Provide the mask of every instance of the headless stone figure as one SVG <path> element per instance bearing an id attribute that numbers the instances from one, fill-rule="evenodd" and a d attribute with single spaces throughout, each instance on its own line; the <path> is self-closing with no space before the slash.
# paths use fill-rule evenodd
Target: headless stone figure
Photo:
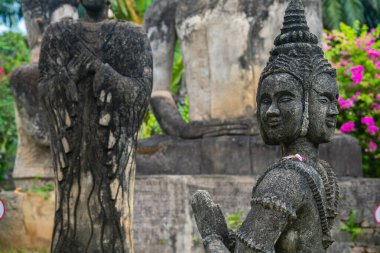
<path id="1" fill-rule="evenodd" d="M 328 142 L 333 138 L 338 112 L 336 104 L 338 93 L 335 71 L 323 57 L 323 52 L 317 45 L 317 37 L 309 32 L 303 12 L 303 6 L 300 0 L 292 0 L 286 12 L 282 33 L 275 40 L 276 47 L 272 50 L 270 59 L 260 78 L 257 100 L 258 109 L 257 114 L 261 134 L 265 142 L 272 145 L 281 145 L 283 158 L 269 168 L 258 181 L 252 192 L 251 209 L 242 226 L 235 235 L 228 231 L 220 207 L 213 203 L 209 194 L 203 190 L 198 192 L 193 196 L 192 204 L 197 224 L 204 241 L 206 252 L 212 253 L 233 252 L 237 253 L 270 252 L 294 253 L 309 252 L 322 253 L 333 243 L 330 233 L 336 215 L 339 192 L 335 176 L 330 166 L 318 158 L 318 147 L 320 143 Z"/>
<path id="2" fill-rule="evenodd" d="M 78 19 L 77 9 L 76 11 L 77 2 L 74 0 L 55 0 L 51 1 L 43 0 L 23 0 L 22 5 L 23 13 L 28 33 L 28 42 L 31 53 L 31 63 L 16 69 L 12 72 L 10 79 L 10 84 L 16 104 L 16 117 L 18 132 L 18 146 L 16 160 L 13 172 L 13 178 L 17 187 L 26 188 L 32 187 L 36 178 L 47 180 L 52 179 L 53 175 L 49 147 L 49 136 L 45 113 L 41 109 L 38 98 L 37 85 L 38 87 L 38 67 L 37 63 L 39 58 L 42 36 L 49 24 L 64 19 Z"/>
<path id="3" fill-rule="evenodd" d="M 144 25 L 150 39 L 154 56 L 154 85 L 151 103 L 154 113 L 165 133 L 169 135 L 191 138 L 232 134 L 254 134 L 258 133 L 254 117 L 256 110 L 256 92 L 261 70 L 265 67 L 266 61 L 278 28 L 280 27 L 287 1 L 277 0 L 155 0 L 146 14 Z M 179 114 L 169 89 L 173 62 L 173 55 L 176 39 L 180 41 L 184 56 L 185 76 L 189 101 L 190 123 L 186 125 Z M 309 0 L 305 2 L 308 16 L 312 30 L 320 36 L 322 29 L 322 24 L 320 8 L 320 0 Z"/>
<path id="4" fill-rule="evenodd" d="M 51 25 L 46 32 L 43 40 L 39 65 L 40 71 L 40 82 L 39 86 L 40 96 L 48 116 L 56 184 L 56 207 L 51 252 L 133 252 L 132 222 L 135 173 L 135 153 L 138 131 L 149 102 L 152 84 L 152 57 L 149 41 L 140 27 L 128 22 L 106 21 L 108 8 L 106 0 L 81 0 L 86 12 L 86 20 L 81 22 L 65 21 Z"/>

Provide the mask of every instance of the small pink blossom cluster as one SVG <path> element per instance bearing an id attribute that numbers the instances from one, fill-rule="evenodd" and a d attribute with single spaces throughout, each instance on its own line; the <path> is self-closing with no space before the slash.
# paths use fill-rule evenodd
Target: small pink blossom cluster
<path id="1" fill-rule="evenodd" d="M 369 57 L 378 58 L 380 55 L 380 54 L 376 49 L 372 48 L 368 48 L 364 49 L 367 51 Z"/>
<path id="2" fill-rule="evenodd" d="M 377 151 L 377 144 L 375 142 L 371 141 L 369 143 L 369 148 L 367 148 L 366 147 L 365 152 L 369 153 L 367 152 L 373 152 Z"/>
<path id="3" fill-rule="evenodd" d="M 357 98 L 351 99 L 353 98 L 347 98 L 349 99 L 345 100 L 341 97 L 338 98 L 338 102 L 340 106 L 339 110 L 340 109 L 341 110 L 348 109 L 354 106 L 354 100 Z"/>
<path id="4" fill-rule="evenodd" d="M 6 74 L 4 69 L 1 67 L 0 68 L 0 77 L 5 75 Z"/>
<path id="5" fill-rule="evenodd" d="M 367 129 L 370 135 L 375 135 L 379 130 L 379 129 L 375 124 L 375 122 L 373 118 L 371 117 L 364 117 L 361 119 L 361 123 L 367 126 Z"/>
<path id="6" fill-rule="evenodd" d="M 345 123 L 340 127 L 339 131 L 342 133 L 350 133 L 354 131 L 355 130 L 355 126 L 354 122 L 350 121 L 350 122 Z"/>
<path id="7" fill-rule="evenodd" d="M 375 103 L 372 105 L 372 109 L 378 111 L 380 111 L 380 104 Z"/>
<path id="8" fill-rule="evenodd" d="M 350 69 L 352 74 L 351 77 L 351 78 L 354 83 L 354 84 L 358 84 L 362 82 L 364 73 L 364 67 L 360 65 L 353 67 Z"/>

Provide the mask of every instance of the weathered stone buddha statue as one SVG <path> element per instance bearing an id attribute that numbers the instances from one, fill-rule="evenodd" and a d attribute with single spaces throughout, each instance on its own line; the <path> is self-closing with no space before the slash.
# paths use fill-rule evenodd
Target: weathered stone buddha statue
<path id="1" fill-rule="evenodd" d="M 228 232 L 224 218 L 219 206 L 213 203 L 209 194 L 203 190 L 198 192 L 193 196 L 192 204 L 198 227 L 203 238 L 206 251 L 211 253 L 232 252 L 238 253 L 263 252 L 324 252 L 333 243 L 330 233 L 336 215 L 339 192 L 335 176 L 330 166 L 319 159 L 318 148 L 320 143 L 328 142 L 333 138 L 338 112 L 336 103 L 338 96 L 338 90 L 335 71 L 323 57 L 323 52 L 317 45 L 317 37 L 310 32 L 305 19 L 303 6 L 301 0 L 292 0 L 287 8 L 283 27 L 275 42 L 276 47 L 272 50 L 270 59 L 260 78 L 257 97 L 257 116 L 262 137 L 267 144 L 281 146 L 283 158 L 269 168 L 257 182 L 252 193 L 251 208 L 242 226 L 235 235 Z"/>
<path id="2" fill-rule="evenodd" d="M 10 84 L 16 104 L 16 117 L 18 132 L 18 146 L 15 166 L 13 172 L 13 176 L 16 186 L 24 189 L 32 187 L 35 182 L 35 177 L 44 180 L 49 180 L 53 177 L 49 147 L 49 136 L 45 113 L 40 107 L 37 90 L 38 82 L 38 67 L 37 63 L 39 59 L 42 36 L 48 25 L 63 19 L 77 19 L 77 0 L 22 0 L 22 8 L 28 34 L 28 42 L 31 53 L 31 63 L 27 65 L 20 67 L 13 71 L 10 78 Z"/>
<path id="3" fill-rule="evenodd" d="M 280 27 L 284 11 L 287 3 L 282 0 L 155 0 L 145 17 L 145 28 L 150 39 L 154 56 L 154 83 L 151 104 L 154 113 L 162 128 L 166 134 L 186 138 L 238 134 L 248 135 L 258 133 L 254 117 L 256 110 L 256 92 L 260 74 L 265 65 L 278 27 Z M 185 78 L 189 103 L 190 123 L 186 124 L 179 114 L 169 88 L 171 81 L 174 48 L 177 38 L 180 42 L 184 58 Z M 316 34 L 321 34 L 322 26 L 320 0 L 309 0 L 305 3 L 311 27 Z"/>
<path id="4" fill-rule="evenodd" d="M 140 27 L 128 22 L 107 21 L 108 4 L 106 0 L 81 0 L 86 12 L 85 20 L 80 22 L 64 21 L 51 25 L 45 33 L 43 40 L 39 65 L 40 73 L 39 91 L 42 102 L 47 113 L 51 139 L 51 146 L 56 183 L 56 207 L 51 252 L 133 252 L 132 224 L 134 183 L 135 179 L 135 153 L 138 130 L 148 106 L 152 87 L 152 55 L 148 38 Z"/>

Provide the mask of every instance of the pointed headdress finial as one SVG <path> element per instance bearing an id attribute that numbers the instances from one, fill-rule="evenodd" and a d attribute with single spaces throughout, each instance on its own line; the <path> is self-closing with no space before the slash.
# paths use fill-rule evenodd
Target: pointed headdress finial
<path id="1" fill-rule="evenodd" d="M 286 10 L 283 24 L 283 28 L 281 30 L 281 34 L 276 37 L 274 44 L 277 46 L 283 45 L 289 43 L 300 43 L 318 44 L 318 37 L 311 33 L 306 21 L 304 5 L 303 6 L 302 0 L 291 0 Z"/>

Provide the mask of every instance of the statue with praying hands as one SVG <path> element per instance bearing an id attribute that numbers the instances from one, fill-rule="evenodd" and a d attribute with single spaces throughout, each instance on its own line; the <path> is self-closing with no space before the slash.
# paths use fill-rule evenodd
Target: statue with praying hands
<path id="1" fill-rule="evenodd" d="M 279 252 L 283 253 L 324 252 L 333 242 L 330 232 L 337 214 L 339 191 L 335 175 L 329 164 L 319 159 L 318 149 L 319 144 L 329 142 L 334 135 L 338 111 L 337 107 L 338 91 L 335 71 L 323 56 L 323 51 L 318 45 L 318 38 L 309 31 L 304 14 L 304 8 L 301 0 L 291 0 L 285 14 L 285 19 L 281 33 L 276 39 L 269 61 L 260 78 L 257 95 L 257 112 L 259 127 L 265 143 L 272 145 L 281 145 L 283 158 L 268 168 L 266 172 L 257 182 L 253 190 L 251 200 L 251 209 L 239 230 L 234 234 L 228 230 L 221 209 L 212 200 L 210 195 L 204 191 L 198 191 L 191 200 L 198 228 L 203 238 L 206 253 L 252 253 L 257 252 L 268 253 Z"/>

